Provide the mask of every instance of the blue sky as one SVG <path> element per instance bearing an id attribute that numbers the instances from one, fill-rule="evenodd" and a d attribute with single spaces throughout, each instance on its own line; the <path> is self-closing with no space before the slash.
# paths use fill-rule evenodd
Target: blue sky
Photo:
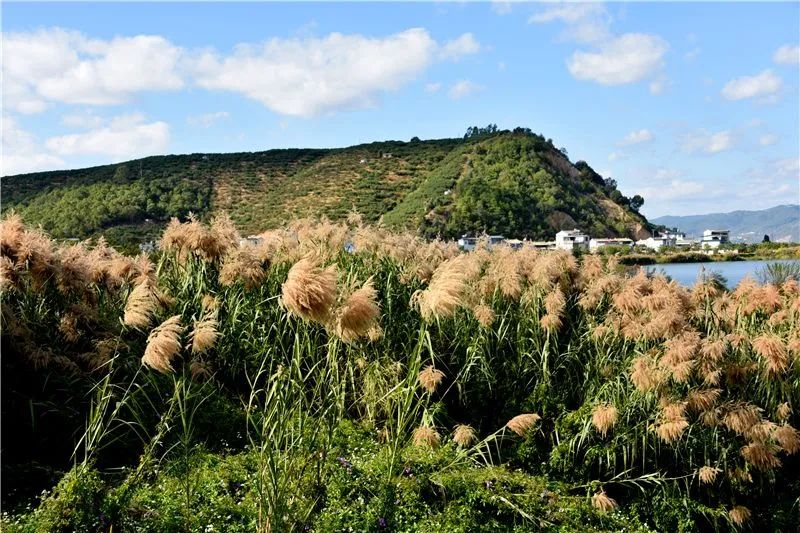
<path id="1" fill-rule="evenodd" d="M 347 3 L 3 4 L 3 174 L 103 164 L 151 154 L 246 151 L 286 147 L 337 147 L 378 140 L 461 136 L 468 126 L 495 123 L 501 128 L 529 127 L 568 149 L 571 160 L 584 159 L 604 176 L 614 177 L 625 195 L 642 194 L 647 217 L 765 207 L 800 201 L 800 4 L 796 3 L 435 3 Z"/>

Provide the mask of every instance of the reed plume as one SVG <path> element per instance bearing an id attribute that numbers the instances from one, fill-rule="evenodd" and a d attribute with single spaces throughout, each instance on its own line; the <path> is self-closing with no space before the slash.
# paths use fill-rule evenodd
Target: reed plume
<path id="1" fill-rule="evenodd" d="M 128 297 L 125 308 L 123 321 L 125 325 L 141 329 L 143 329 L 149 326 L 155 311 L 157 305 L 157 301 L 154 289 L 149 280 L 145 280 L 144 282 L 134 287 Z"/>
<path id="2" fill-rule="evenodd" d="M 788 367 L 788 354 L 785 346 L 782 340 L 775 335 L 766 334 L 756 337 L 752 342 L 752 346 L 754 350 L 764 361 L 769 375 L 774 375 L 783 372 Z"/>
<path id="3" fill-rule="evenodd" d="M 746 506 L 737 505 L 729 510 L 728 515 L 732 523 L 737 526 L 740 527 L 750 520 L 751 516 L 751 512 Z"/>
<path id="4" fill-rule="evenodd" d="M 602 404 L 594 407 L 592 414 L 592 422 L 594 426 L 601 435 L 605 437 L 608 431 L 616 424 L 618 417 L 618 411 L 616 407 L 610 404 Z"/>
<path id="5" fill-rule="evenodd" d="M 515 416 L 507 422 L 506 427 L 521 437 L 525 437 L 541 418 L 538 414 L 532 413 L 526 413 Z"/>
<path id="6" fill-rule="evenodd" d="M 664 377 L 662 372 L 650 358 L 645 356 L 639 356 L 633 360 L 629 371 L 631 381 L 639 392 L 645 393 L 660 387 L 663 382 Z"/>
<path id="7" fill-rule="evenodd" d="M 426 425 L 418 426 L 413 433 L 412 441 L 415 446 L 436 448 L 439 445 L 440 437 L 436 430 Z"/>
<path id="8" fill-rule="evenodd" d="M 777 416 L 778 420 L 784 421 L 788 419 L 792 415 L 792 411 L 791 406 L 788 402 L 782 402 L 778 407 L 776 411 Z"/>
<path id="9" fill-rule="evenodd" d="M 474 429 L 469 425 L 464 425 L 459 424 L 455 428 L 453 435 L 453 440 L 459 447 L 468 447 L 477 442 L 477 436 Z"/>
<path id="10" fill-rule="evenodd" d="M 142 359 L 142 363 L 159 372 L 165 374 L 173 371 L 171 363 L 172 359 L 179 353 L 181 347 L 180 338 L 184 330 L 180 321 L 182 316 L 176 315 L 169 318 L 150 332 L 148 337 L 146 349 Z"/>
<path id="11" fill-rule="evenodd" d="M 607 513 L 612 511 L 618 507 L 618 503 L 612 498 L 607 495 L 603 489 L 592 496 L 591 500 L 592 506 L 598 510 L 603 513 Z"/>
<path id="12" fill-rule="evenodd" d="M 708 466 L 702 466 L 698 471 L 698 477 L 701 484 L 710 484 L 715 481 L 717 476 L 721 471 L 719 468 Z"/>
<path id="13" fill-rule="evenodd" d="M 486 328 L 491 327 L 495 320 L 496 315 L 493 309 L 489 305 L 482 303 L 472 308 L 473 315 L 480 325 Z"/>
<path id="14" fill-rule="evenodd" d="M 744 435 L 754 426 L 760 422 L 762 418 L 761 413 L 761 409 L 754 405 L 746 403 L 737 403 L 728 408 L 727 412 L 723 418 L 723 424 L 730 430 L 740 435 Z"/>
<path id="15" fill-rule="evenodd" d="M 336 311 L 335 322 L 335 329 L 337 336 L 346 342 L 352 342 L 362 337 L 368 336 L 369 332 L 378 325 L 377 322 L 380 315 L 380 308 L 377 302 L 377 294 L 371 278 L 364 283 L 362 287 L 356 290 L 347 298 L 342 306 Z"/>
<path id="16" fill-rule="evenodd" d="M 759 442 L 753 442 L 744 446 L 740 452 L 747 462 L 759 470 L 766 471 L 772 470 L 780 466 L 781 462 L 777 457 L 778 447 L 772 444 Z"/>
<path id="17" fill-rule="evenodd" d="M 225 286 L 230 286 L 241 280 L 247 290 L 257 287 L 266 277 L 266 273 L 264 261 L 257 255 L 253 246 L 246 245 L 232 250 L 228 252 L 223 261 L 219 276 L 220 283 Z"/>
<path id="18" fill-rule="evenodd" d="M 215 345 L 219 337 L 217 312 L 213 310 L 204 314 L 200 319 L 195 321 L 193 329 L 190 334 L 191 350 L 193 354 L 201 354 L 205 353 Z"/>
<path id="19" fill-rule="evenodd" d="M 435 271 L 428 287 L 424 290 L 415 292 L 412 296 L 412 302 L 419 310 L 425 321 L 434 318 L 447 318 L 452 316 L 461 304 L 461 297 L 466 285 L 468 272 L 467 267 L 468 259 L 465 255 L 444 261 Z"/>
<path id="20" fill-rule="evenodd" d="M 328 321 L 332 307 L 336 298 L 336 271 L 333 265 L 323 270 L 314 258 L 307 256 L 293 265 L 289 271 L 286 282 L 282 286 L 282 303 L 288 309 L 290 313 L 310 321 L 324 324 Z"/>
<path id="21" fill-rule="evenodd" d="M 792 455 L 800 451 L 800 432 L 789 424 L 782 424 L 784 425 L 777 426 L 772 433 L 772 436 L 778 444 L 787 454 Z"/>
<path id="22" fill-rule="evenodd" d="M 444 378 L 444 373 L 431 365 L 428 365 L 419 373 L 418 380 L 421 387 L 430 393 L 434 393 Z"/>

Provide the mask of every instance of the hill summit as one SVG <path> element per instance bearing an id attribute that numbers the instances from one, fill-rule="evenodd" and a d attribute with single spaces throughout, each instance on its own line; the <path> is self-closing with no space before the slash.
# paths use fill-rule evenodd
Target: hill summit
<path id="1" fill-rule="evenodd" d="M 10 176 L 3 179 L 3 211 L 16 210 L 28 224 L 40 225 L 56 238 L 84 238 L 100 234 L 119 244 L 157 234 L 170 217 L 185 217 L 190 211 L 203 218 L 224 210 L 245 234 L 280 226 L 294 217 L 325 216 L 336 221 L 355 209 L 369 222 L 381 221 L 388 226 L 413 230 L 423 235 L 453 238 L 465 233 L 486 233 L 538 240 L 551 239 L 558 230 L 577 227 L 595 236 L 625 236 L 640 238 L 649 234 L 650 224 L 637 210 L 642 198 L 627 199 L 617 189 L 614 180 L 605 180 L 584 161 L 573 162 L 550 141 L 526 128 L 498 131 L 496 126 L 470 128 L 464 138 L 378 142 L 337 149 L 282 149 L 245 153 L 154 156 L 122 163 L 75 170 L 56 171 Z"/>

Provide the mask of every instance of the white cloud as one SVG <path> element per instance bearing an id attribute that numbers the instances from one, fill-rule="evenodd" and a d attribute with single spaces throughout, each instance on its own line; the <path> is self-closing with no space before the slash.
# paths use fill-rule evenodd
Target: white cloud
<path id="1" fill-rule="evenodd" d="M 615 152 L 611 152 L 608 156 L 608 160 L 611 162 L 627 157 L 625 153 L 621 152 L 613 151 Z"/>
<path id="2" fill-rule="evenodd" d="M 562 39 L 584 43 L 595 43 L 607 40 L 611 37 L 609 28 L 611 19 L 602 3 L 569 3 L 551 4 L 544 10 L 533 15 L 529 19 L 528 23 L 547 23 L 559 21 L 566 25 L 566 29 L 562 35 Z"/>
<path id="3" fill-rule="evenodd" d="M 119 104 L 125 102 L 135 93 L 143 91 L 180 89 L 184 84 L 177 70 L 182 51 L 161 36 L 151 35 L 139 35 L 131 37 L 116 37 L 110 40 L 91 39 L 78 32 L 52 28 L 29 32 L 3 33 L 3 74 L 4 106 L 22 113 L 42 112 L 49 102 L 95 105 Z"/>
<path id="4" fill-rule="evenodd" d="M 445 56 L 453 60 L 465 53 L 474 53 L 479 46 L 471 35 L 460 37 L 443 46 L 438 44 L 424 28 L 413 28 L 389 36 L 378 38 L 333 33 L 323 38 L 283 39 L 275 38 L 261 44 L 238 44 L 231 55 L 223 56 L 214 51 L 208 51 L 196 57 L 192 68 L 198 85 L 207 89 L 237 92 L 261 103 L 275 112 L 290 116 L 311 117 L 346 109 L 354 109 L 375 106 L 381 93 L 397 90 L 422 72 L 438 58 Z"/>
<path id="5" fill-rule="evenodd" d="M 767 97 L 775 94 L 779 92 L 782 86 L 782 82 L 781 78 L 774 74 L 771 70 L 767 69 L 756 75 L 752 76 L 743 76 L 729 81 L 723 88 L 721 93 L 727 100 L 738 100 L 756 97 Z"/>
<path id="6" fill-rule="evenodd" d="M 221 111 L 197 115 L 187 116 L 187 123 L 190 125 L 199 126 L 205 128 L 209 128 L 217 122 L 221 120 L 228 119 L 230 116 L 229 112 Z"/>
<path id="7" fill-rule="evenodd" d="M 512 2 L 507 0 L 491 0 L 491 8 L 494 13 L 501 15 L 505 15 L 510 13 L 512 9 Z"/>
<path id="8" fill-rule="evenodd" d="M 621 146 L 627 146 L 649 142 L 649 141 L 653 140 L 653 134 L 647 129 L 641 129 L 639 130 L 632 131 L 625 136 L 618 144 Z"/>
<path id="9" fill-rule="evenodd" d="M 668 48 L 666 42 L 656 35 L 628 33 L 602 44 L 596 52 L 575 51 L 567 63 L 570 72 L 576 79 L 592 81 L 605 85 L 616 85 L 632 83 L 651 77 L 660 69 L 663 63 L 663 57 Z"/>
<path id="10" fill-rule="evenodd" d="M 0 157 L 0 175 L 12 175 L 43 170 L 50 170 L 64 166 L 63 160 L 51 154 L 46 153 L 39 145 L 34 135 L 22 129 L 14 118 L 7 115 L 2 115 L 2 157 Z"/>
<path id="11" fill-rule="evenodd" d="M 425 92 L 430 93 L 435 93 L 439 91 L 443 85 L 439 82 L 435 82 L 433 83 L 429 83 L 425 85 Z"/>
<path id="12" fill-rule="evenodd" d="M 800 46 L 787 44 L 782 46 L 776 50 L 773 56 L 773 61 L 778 64 L 785 65 L 796 65 L 800 64 Z"/>
<path id="13" fill-rule="evenodd" d="M 482 86 L 469 80 L 461 80 L 457 82 L 449 89 L 448 94 L 451 99 L 457 100 L 470 95 L 474 94 L 483 90 Z"/>
<path id="14" fill-rule="evenodd" d="M 464 33 L 456 39 L 449 41 L 441 48 L 440 57 L 444 59 L 458 60 L 463 56 L 478 53 L 480 50 L 480 45 L 472 33 Z"/>
<path id="15" fill-rule="evenodd" d="M 759 144 L 762 146 L 769 146 L 774 144 L 778 142 L 778 136 L 771 133 L 766 133 L 768 134 L 761 135 L 759 139 Z"/>
<path id="16" fill-rule="evenodd" d="M 104 119 L 102 117 L 95 115 L 90 109 L 83 112 L 77 112 L 65 115 L 62 115 L 60 123 L 65 126 L 72 128 L 90 129 L 99 127 L 104 123 Z"/>
<path id="17" fill-rule="evenodd" d="M 168 124 L 161 121 L 146 123 L 143 115 L 137 113 L 115 117 L 103 126 L 86 132 L 53 137 L 49 138 L 46 142 L 47 148 L 59 155 L 65 156 L 78 155 L 100 155 L 111 156 L 115 161 L 130 157 L 145 156 L 163 153 L 169 144 L 170 136 Z"/>
<path id="18" fill-rule="evenodd" d="M 640 193 L 645 199 L 651 203 L 660 201 L 694 197 L 704 192 L 706 187 L 698 181 L 688 180 L 672 179 L 665 183 L 657 186 L 650 186 L 640 189 Z"/>
<path id="19" fill-rule="evenodd" d="M 734 134 L 729 130 L 725 130 L 713 133 L 708 132 L 707 130 L 701 129 L 690 133 L 684 136 L 682 147 L 683 151 L 690 154 L 697 153 L 714 154 L 730 150 L 734 145 Z"/>

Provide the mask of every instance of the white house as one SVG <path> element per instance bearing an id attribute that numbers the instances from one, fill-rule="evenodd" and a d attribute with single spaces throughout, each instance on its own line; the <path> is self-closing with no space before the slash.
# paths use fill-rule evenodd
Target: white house
<path id="1" fill-rule="evenodd" d="M 256 235 L 252 235 L 242 238 L 240 238 L 239 243 L 240 246 L 245 246 L 249 245 L 256 246 L 263 242 L 263 238 Z"/>
<path id="2" fill-rule="evenodd" d="M 572 230 L 565 230 L 559 231 L 556 235 L 556 248 L 570 251 L 579 250 L 588 250 L 590 237 L 577 229 Z"/>
<path id="3" fill-rule="evenodd" d="M 703 248 L 718 248 L 721 244 L 726 244 L 730 242 L 729 234 L 729 230 L 718 230 L 706 229 L 703 233 L 700 243 Z"/>
<path id="4" fill-rule="evenodd" d="M 505 237 L 501 235 L 495 235 L 479 237 L 469 237 L 466 233 L 457 241 L 458 247 L 465 251 L 472 251 L 475 249 L 479 242 L 484 241 L 490 249 L 493 246 L 498 245 L 505 242 Z"/>
<path id="5" fill-rule="evenodd" d="M 668 235 L 663 235 L 659 236 L 650 237 L 644 240 L 640 240 L 636 242 L 636 246 L 643 246 L 657 251 L 658 250 L 665 246 L 675 246 L 676 242 L 676 238 Z"/>
<path id="6" fill-rule="evenodd" d="M 590 251 L 595 251 L 600 248 L 607 246 L 623 246 L 632 247 L 633 243 L 632 239 L 626 238 L 592 238 L 589 243 L 589 247 Z"/>

